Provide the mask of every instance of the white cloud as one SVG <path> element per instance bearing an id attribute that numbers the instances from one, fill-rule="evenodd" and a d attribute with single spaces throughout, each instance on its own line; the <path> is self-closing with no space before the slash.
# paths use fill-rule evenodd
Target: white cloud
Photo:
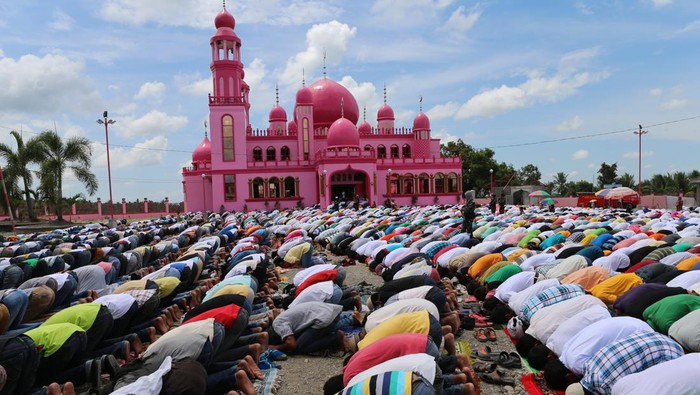
<path id="1" fill-rule="evenodd" d="M 38 113 L 55 113 L 65 111 L 74 111 L 82 109 L 93 109 L 100 101 L 92 81 L 83 75 L 84 65 L 61 55 L 48 54 L 42 57 L 29 54 L 16 59 L 5 57 L 0 58 L 0 87 L 0 114 L 10 112 L 30 113 L 34 115 Z"/>
<path id="2" fill-rule="evenodd" d="M 135 119 L 131 118 L 120 119 L 118 123 L 114 127 L 120 135 L 127 137 L 148 136 L 161 135 L 171 133 L 178 130 L 188 123 L 188 119 L 184 116 L 174 116 L 155 110 L 153 110 L 139 118 Z"/>
<path id="3" fill-rule="evenodd" d="M 460 139 L 461 138 L 457 136 L 448 132 L 445 128 L 441 128 L 440 130 L 431 132 L 431 138 L 436 138 L 441 140 L 441 143 L 446 143 L 452 141 L 456 141 Z M 461 139 L 466 142 L 467 140 L 467 136 Z"/>
<path id="4" fill-rule="evenodd" d="M 484 91 L 474 96 L 461 106 L 456 115 L 458 119 L 480 116 L 489 117 L 511 110 L 530 106 L 542 102 L 557 102 L 577 93 L 578 89 L 586 85 L 600 81 L 608 76 L 607 72 L 594 73 L 590 72 L 580 72 L 575 74 L 559 73 L 549 77 L 543 76 L 539 73 L 531 73 L 530 78 L 520 85 L 513 87 L 505 85 Z"/>
<path id="5" fill-rule="evenodd" d="M 136 100 L 140 100 L 151 99 L 157 103 L 161 101 L 165 93 L 166 87 L 164 83 L 156 81 L 151 82 L 147 82 L 142 85 L 141 86 L 138 92 L 134 97 Z"/>
<path id="6" fill-rule="evenodd" d="M 688 24 L 682 28 L 676 31 L 673 35 L 678 35 L 690 32 L 695 30 L 700 29 L 700 19 L 698 19 Z"/>
<path id="7" fill-rule="evenodd" d="M 361 112 L 365 106 L 366 107 L 368 116 L 367 117 L 369 123 L 373 125 L 376 112 L 381 104 L 381 99 L 374 84 L 370 82 L 362 82 L 358 83 L 352 76 L 345 76 L 338 82 L 343 86 L 348 89 L 355 98 L 357 102 L 358 106 Z M 360 120 L 362 116 L 360 113 Z"/>
<path id="8" fill-rule="evenodd" d="M 255 58 L 245 69 L 245 80 L 247 84 L 251 87 L 251 91 L 258 87 L 263 79 L 267 73 L 266 67 L 263 61 L 259 58 Z M 211 83 L 211 81 L 208 82 Z"/>
<path id="9" fill-rule="evenodd" d="M 636 159 L 640 156 L 638 151 L 633 151 L 635 152 L 627 152 L 623 154 L 624 159 L 625 158 L 632 159 Z M 654 151 L 642 151 L 642 157 L 650 157 L 654 155 Z"/>
<path id="10" fill-rule="evenodd" d="M 587 4 L 581 1 L 574 3 L 574 6 L 578 12 L 584 15 L 593 15 L 594 13 L 591 7 Z"/>
<path id="11" fill-rule="evenodd" d="M 665 102 L 660 105 L 661 108 L 668 110 L 672 110 L 679 109 L 683 108 L 687 106 L 687 100 L 681 99 L 672 99 L 670 100 Z"/>
<path id="12" fill-rule="evenodd" d="M 372 5 L 371 12 L 377 21 L 381 21 L 382 26 L 396 25 L 398 24 L 406 26 L 407 25 L 415 26 L 417 24 L 424 24 L 430 18 L 434 18 L 439 10 L 440 12 L 453 3 L 453 0 L 378 0 Z"/>
<path id="13" fill-rule="evenodd" d="M 579 129 L 583 124 L 583 120 L 577 115 L 572 118 L 572 119 L 563 121 L 559 124 L 557 126 L 557 130 L 562 131 L 570 131 Z"/>
<path id="14" fill-rule="evenodd" d="M 110 147 L 110 166 L 113 168 L 121 168 L 136 167 L 143 168 L 143 166 L 156 165 L 162 163 L 166 153 L 164 150 L 168 148 L 168 139 L 163 136 L 156 136 L 152 138 L 136 144 L 132 147 L 128 148 L 122 147 Z M 92 143 L 94 162 L 96 167 L 107 167 L 106 147 L 99 143 Z"/>
<path id="15" fill-rule="evenodd" d="M 206 0 L 181 0 L 177 1 L 165 0 L 110 0 L 105 2 L 99 15 L 106 20 L 134 25 L 142 25 L 148 23 L 170 26 L 187 26 L 197 28 L 212 28 L 215 15 L 221 11 L 221 2 Z M 241 0 L 234 2 L 230 2 L 228 8 L 239 23 L 282 25 L 294 25 L 311 23 L 336 17 L 343 11 L 339 8 L 322 0 L 293 0 L 289 1 L 269 0 Z"/>
<path id="16" fill-rule="evenodd" d="M 649 93 L 652 96 L 658 96 L 662 95 L 663 91 L 661 88 L 654 88 L 650 90 Z"/>
<path id="17" fill-rule="evenodd" d="M 306 39 L 307 45 L 306 49 L 288 60 L 285 68 L 280 77 L 281 81 L 285 84 L 294 84 L 298 85 L 301 79 L 303 69 L 308 77 L 315 71 L 319 69 L 323 62 L 324 53 L 325 51 L 327 64 L 334 65 L 339 64 L 347 50 L 350 39 L 356 35 L 357 29 L 346 24 L 334 20 L 326 23 L 313 25 L 306 33 Z"/>
<path id="18" fill-rule="evenodd" d="M 589 155 L 589 151 L 588 151 L 584 149 L 581 149 L 574 152 L 571 157 L 572 160 L 581 160 L 587 158 Z"/>
<path id="19" fill-rule="evenodd" d="M 669 5 L 673 3 L 673 0 L 652 0 L 653 5 L 656 7 L 661 7 Z"/>
<path id="20" fill-rule="evenodd" d="M 596 46 L 594 47 L 586 48 L 574 51 L 569 52 L 561 56 L 560 61 L 560 70 L 572 70 L 579 69 L 585 64 L 589 61 L 599 56 L 601 52 L 601 46 Z"/>
<path id="21" fill-rule="evenodd" d="M 68 31 L 72 29 L 75 22 L 74 19 L 64 12 L 59 10 L 53 11 L 53 20 L 49 23 L 49 27 L 54 30 L 61 31 Z"/>
<path id="22" fill-rule="evenodd" d="M 455 113 L 460 109 L 460 103 L 450 101 L 444 104 L 440 104 L 433 107 L 426 111 L 426 115 L 432 120 L 437 120 L 449 118 L 455 115 Z"/>
<path id="23" fill-rule="evenodd" d="M 441 28 L 441 30 L 450 32 L 451 33 L 464 33 L 470 30 L 477 22 L 482 12 L 473 9 L 466 14 L 465 13 L 465 6 L 460 6 L 451 14 L 449 18 Z"/>
<path id="24" fill-rule="evenodd" d="M 213 83 L 211 77 L 207 78 L 202 78 L 200 74 L 196 73 L 191 75 L 179 74 L 174 77 L 176 83 L 180 92 L 186 94 L 194 96 L 207 96 L 207 94 L 212 93 L 212 89 Z"/>

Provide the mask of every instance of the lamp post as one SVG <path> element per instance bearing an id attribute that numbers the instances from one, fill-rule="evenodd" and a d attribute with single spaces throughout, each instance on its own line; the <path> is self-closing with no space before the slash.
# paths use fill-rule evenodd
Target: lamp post
<path id="1" fill-rule="evenodd" d="M 98 119 L 97 122 L 99 124 L 103 124 L 105 128 L 106 150 L 107 156 L 108 178 L 109 189 L 110 199 L 110 206 L 111 220 L 114 220 L 114 206 L 112 193 L 111 168 L 109 146 L 108 130 L 108 126 L 117 122 L 113 120 L 108 118 L 108 111 L 105 110 L 103 113 L 103 119 Z"/>
<path id="2" fill-rule="evenodd" d="M 201 175 L 202 181 L 203 201 L 203 205 L 202 212 L 205 212 L 206 210 L 206 191 L 205 186 L 206 174 L 202 173 Z"/>
<path id="3" fill-rule="evenodd" d="M 642 131 L 642 125 L 639 125 L 639 131 L 635 131 L 634 134 L 639 136 L 638 143 L 638 185 L 637 192 L 641 199 L 641 192 L 642 178 L 641 174 L 642 164 L 642 136 L 648 133 L 648 131 Z"/>
<path id="4" fill-rule="evenodd" d="M 489 169 L 490 175 L 490 195 L 494 194 L 493 193 L 493 168 Z"/>
<path id="5" fill-rule="evenodd" d="M 324 169 L 321 175 L 321 188 L 320 195 L 324 197 L 325 197 L 326 193 L 326 185 L 327 179 L 326 181 L 327 173 L 327 169 Z"/>
<path id="6" fill-rule="evenodd" d="M 392 176 L 392 170 L 390 167 L 388 170 L 387 181 L 388 179 L 388 188 L 387 192 L 388 196 L 391 196 L 391 192 L 392 184 L 391 180 Z"/>

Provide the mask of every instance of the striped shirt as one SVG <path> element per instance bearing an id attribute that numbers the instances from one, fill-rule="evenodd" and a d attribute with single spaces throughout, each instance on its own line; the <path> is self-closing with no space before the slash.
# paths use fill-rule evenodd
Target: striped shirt
<path id="1" fill-rule="evenodd" d="M 412 394 L 412 382 L 413 372 L 409 371 L 391 371 L 375 375 L 363 380 L 356 384 L 346 388 L 342 391 L 342 395 L 381 395 L 408 394 Z"/>
<path id="2" fill-rule="evenodd" d="M 607 394 L 611 393 L 613 385 L 624 376 L 642 371 L 660 363 L 678 358 L 684 355 L 684 351 L 680 345 L 671 339 L 656 332 L 637 333 L 621 339 L 601 349 L 585 364 L 584 375 L 580 384 L 585 388 L 596 393 Z"/>
<path id="3" fill-rule="evenodd" d="M 583 287 L 577 284 L 564 284 L 545 289 L 534 296 L 527 301 L 520 311 L 520 316 L 529 322 L 534 314 L 539 310 L 543 308 L 575 297 L 584 295 L 586 293 Z"/>

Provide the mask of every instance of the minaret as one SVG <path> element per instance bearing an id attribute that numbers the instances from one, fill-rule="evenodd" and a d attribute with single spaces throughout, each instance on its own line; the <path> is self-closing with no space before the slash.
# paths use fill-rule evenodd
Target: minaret
<path id="1" fill-rule="evenodd" d="M 235 19 L 227 10 L 224 2 L 222 11 L 215 17 L 215 22 L 216 31 L 210 40 L 212 60 L 210 67 L 212 72 L 213 92 L 209 97 L 211 136 L 211 140 L 213 148 L 212 168 L 224 168 L 228 169 L 243 168 L 247 165 L 246 136 L 248 125 L 248 86 L 243 79 L 245 74 L 241 56 L 241 41 L 234 31 L 235 25 Z"/>
<path id="2" fill-rule="evenodd" d="M 380 134 L 394 134 L 394 123 L 395 119 L 393 110 L 387 103 L 387 89 L 385 83 L 383 92 L 384 96 L 384 103 L 379 109 L 377 113 L 377 117 L 378 127 Z"/>
<path id="3" fill-rule="evenodd" d="M 314 151 L 314 137 L 313 102 L 313 95 L 309 87 L 305 87 L 305 81 L 304 70 L 302 70 L 302 87 L 297 92 L 294 113 L 294 119 L 296 119 L 298 152 L 300 160 L 312 160 Z"/>

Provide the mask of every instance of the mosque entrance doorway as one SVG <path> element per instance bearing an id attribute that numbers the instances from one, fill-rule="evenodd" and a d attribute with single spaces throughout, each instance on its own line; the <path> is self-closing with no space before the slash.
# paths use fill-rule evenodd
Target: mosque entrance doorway
<path id="1" fill-rule="evenodd" d="M 332 175 L 330 180 L 331 198 L 335 201 L 344 202 L 342 201 L 352 202 L 356 195 L 360 198 L 361 201 L 368 199 L 369 193 L 366 173 L 352 170 L 344 170 L 346 171 L 337 172 Z"/>

